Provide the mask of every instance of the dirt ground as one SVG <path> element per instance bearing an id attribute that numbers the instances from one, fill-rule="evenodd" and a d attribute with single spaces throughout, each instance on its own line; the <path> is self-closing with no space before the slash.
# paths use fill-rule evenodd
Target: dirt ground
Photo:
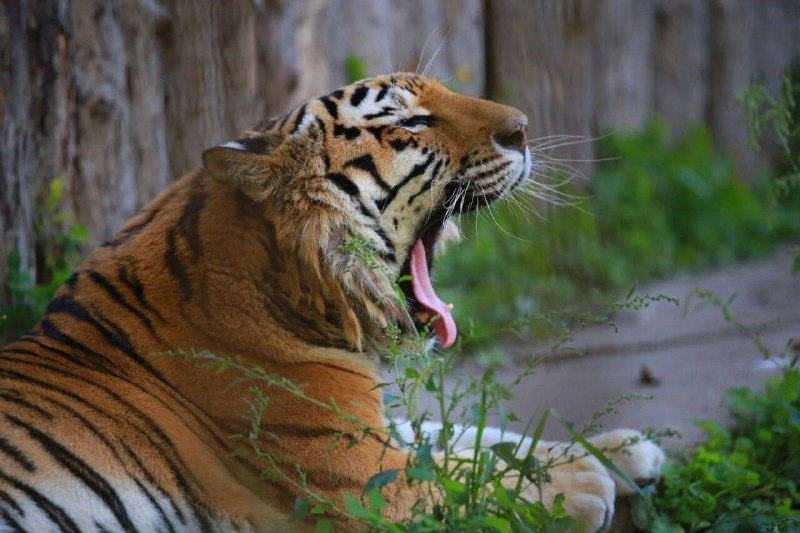
<path id="1" fill-rule="evenodd" d="M 783 350 L 790 338 L 800 339 L 800 276 L 790 277 L 793 253 L 783 251 L 763 260 L 726 268 L 701 275 L 679 277 L 642 287 L 639 294 L 663 294 L 679 298 L 682 304 L 657 303 L 637 311 L 627 310 L 618 314 L 619 333 L 609 326 L 593 326 L 580 333 L 572 343 L 583 355 L 555 355 L 544 358 L 536 368 L 536 372 L 518 387 L 508 409 L 525 419 L 551 406 L 565 419 L 580 427 L 611 400 L 630 393 L 651 395 L 652 399 L 627 402 L 619 406 L 616 413 L 603 417 L 603 427 L 676 429 L 685 435 L 683 439 L 668 439 L 663 443 L 666 448 L 682 447 L 697 442 L 703 435 L 694 421 L 708 419 L 727 422 L 722 393 L 728 388 L 744 386 L 757 389 L 776 369 L 775 363 L 763 359 L 754 343 L 724 318 L 720 310 L 713 307 L 684 306 L 685 296 L 695 288 L 711 290 L 724 301 L 736 294 L 730 309 L 740 322 L 760 331 L 764 344 L 777 351 Z M 516 343 L 506 346 L 515 363 L 497 372 L 499 381 L 509 382 L 517 375 L 523 362 L 534 354 L 546 351 L 546 345 Z M 551 419 L 545 431 L 546 439 L 566 438 L 566 431 L 560 422 Z M 466 373 L 479 372 L 476 367 L 465 364 L 457 370 Z M 524 422 L 518 422 L 509 428 L 521 430 Z"/>

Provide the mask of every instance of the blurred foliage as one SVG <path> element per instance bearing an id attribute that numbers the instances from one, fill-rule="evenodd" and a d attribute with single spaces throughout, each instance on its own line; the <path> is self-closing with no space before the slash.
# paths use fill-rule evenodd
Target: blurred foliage
<path id="1" fill-rule="evenodd" d="M 800 235 L 800 193 L 787 194 L 779 203 L 773 202 L 767 178 L 760 178 L 747 185 L 738 178 L 730 161 L 716 154 L 708 129 L 698 126 L 672 142 L 662 124 L 653 121 L 641 133 L 618 132 L 599 140 L 597 168 L 588 191 L 573 207 L 539 206 L 540 218 L 522 216 L 512 202 L 493 208 L 493 213 L 467 217 L 460 222 L 467 239 L 451 248 L 437 260 L 438 286 L 447 301 L 455 302 L 456 319 L 463 325 L 479 317 L 481 326 L 473 333 L 490 338 L 521 315 L 534 316 L 569 305 L 591 306 L 607 299 L 608 293 L 630 287 L 633 283 L 682 271 L 698 269 L 765 254 L 778 243 Z"/>
<path id="2" fill-rule="evenodd" d="M 354 53 L 348 53 L 344 59 L 344 65 L 346 81 L 349 84 L 363 79 L 368 77 L 365 62 L 361 57 Z"/>
<path id="3" fill-rule="evenodd" d="M 781 198 L 800 186 L 800 105 L 800 58 L 797 58 L 783 76 L 780 95 L 776 97 L 771 94 L 763 77 L 759 77 L 753 80 L 748 88 L 736 97 L 744 109 L 747 128 L 751 144 L 757 151 L 769 145 L 774 146 L 779 152 L 780 156 L 777 168 L 778 174 L 775 183 L 776 197 Z"/>
<path id="4" fill-rule="evenodd" d="M 28 331 L 43 314 L 48 304 L 59 287 L 68 279 L 81 257 L 82 248 L 87 239 L 87 232 L 84 227 L 74 221 L 71 214 L 60 210 L 60 205 L 63 194 L 63 183 L 57 178 L 51 181 L 46 199 L 36 214 L 34 220 L 34 231 L 44 242 L 48 253 L 43 255 L 45 259 L 37 264 L 37 277 L 35 278 L 27 271 L 23 269 L 21 257 L 18 251 L 12 252 L 8 258 L 8 275 L 6 286 L 9 292 L 8 306 L 0 312 L 0 344 L 11 340 Z"/>
<path id="5" fill-rule="evenodd" d="M 732 389 L 727 392 L 726 399 L 735 422 L 729 431 L 710 421 L 700 423 L 709 439 L 692 451 L 664 466 L 662 486 L 652 501 L 660 516 L 654 521 L 648 519 L 638 525 L 648 531 L 723 531 L 727 532 L 772 531 L 800 531 L 800 370 L 790 367 L 768 381 L 764 392 L 753 392 L 746 389 Z"/>
<path id="6" fill-rule="evenodd" d="M 780 95 L 776 97 L 769 92 L 763 77 L 757 78 L 751 82 L 750 86 L 737 97 L 744 109 L 747 128 L 751 143 L 755 149 L 760 150 L 769 145 L 777 149 L 780 155 L 777 167 L 778 174 L 774 181 L 775 198 L 781 200 L 798 194 L 800 187 L 800 104 L 800 57 L 797 57 L 783 76 Z M 793 275 L 800 273 L 800 249 L 791 270 Z"/>

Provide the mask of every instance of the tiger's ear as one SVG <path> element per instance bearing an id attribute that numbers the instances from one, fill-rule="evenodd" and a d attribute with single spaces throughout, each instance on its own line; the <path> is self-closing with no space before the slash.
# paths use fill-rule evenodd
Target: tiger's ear
<path id="1" fill-rule="evenodd" d="M 247 132 L 243 137 L 220 146 L 208 149 L 203 154 L 204 166 L 211 176 L 222 182 L 238 188 L 256 200 L 263 200 L 270 193 L 293 178 L 320 172 L 322 144 L 321 135 L 316 131 L 310 131 L 301 136 L 289 136 L 275 132 Z"/>
<path id="2" fill-rule="evenodd" d="M 202 155 L 204 166 L 211 176 L 220 181 L 235 186 L 252 185 L 256 178 L 255 174 L 270 174 L 269 170 L 270 162 L 268 157 L 283 141 L 284 136 L 279 134 L 259 134 L 246 136 L 219 146 L 208 149 Z"/>

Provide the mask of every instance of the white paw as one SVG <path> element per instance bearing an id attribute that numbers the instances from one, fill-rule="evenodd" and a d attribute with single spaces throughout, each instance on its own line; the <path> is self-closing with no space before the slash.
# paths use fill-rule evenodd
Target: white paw
<path id="1" fill-rule="evenodd" d="M 640 432 L 629 429 L 619 428 L 593 437 L 589 439 L 592 444 L 602 450 L 615 450 L 625 444 L 632 443 L 617 451 L 604 451 L 604 454 L 632 480 L 641 487 L 655 483 L 659 480 L 661 469 L 665 460 L 665 455 L 662 449 L 651 441 L 646 439 Z M 617 476 L 610 473 L 616 485 L 616 495 L 621 496 L 634 494 L 634 489 Z"/>
<path id="2" fill-rule="evenodd" d="M 567 514 L 583 524 L 584 531 L 594 532 L 608 527 L 613 516 L 615 495 L 615 485 L 607 470 L 595 457 L 585 454 L 584 450 L 577 446 L 573 446 L 568 449 L 566 456 L 558 460 L 558 464 L 547 470 L 551 480 L 543 488 L 543 501 L 549 506 L 557 494 L 564 493 L 564 507 Z M 551 444 L 546 454 L 552 457 L 558 457 L 565 451 L 565 444 Z M 545 451 L 541 445 L 536 452 Z"/>

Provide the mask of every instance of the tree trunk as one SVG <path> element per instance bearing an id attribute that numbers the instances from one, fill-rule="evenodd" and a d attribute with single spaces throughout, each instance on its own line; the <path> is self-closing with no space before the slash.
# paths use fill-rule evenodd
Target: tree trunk
<path id="1" fill-rule="evenodd" d="M 510 0 L 487 1 L 487 63 L 489 67 L 488 91 L 493 98 L 521 109 L 529 116 L 529 136 L 534 139 L 545 136 L 566 134 L 592 136 L 594 103 L 593 96 L 591 18 L 592 2 L 585 0 L 533 0 L 525 2 Z M 588 141 L 575 143 L 554 152 L 554 156 L 573 160 L 567 163 L 582 172 L 589 166 L 584 162 L 594 157 L 594 145 Z"/>
<path id="2" fill-rule="evenodd" d="M 707 3 L 690 0 L 661 0 L 658 4 L 656 12 L 656 33 L 654 85 L 655 93 L 655 111 L 673 135 L 680 135 L 687 126 L 704 122 L 709 100 L 709 86 L 706 82 L 709 78 L 709 11 Z"/>
<path id="3" fill-rule="evenodd" d="M 706 120 L 723 152 L 735 156 L 747 176 L 763 163 L 748 150 L 737 94 L 760 72 L 775 88 L 781 71 L 798 51 L 800 4 L 795 0 L 375 0 L 160 0 L 7 0 L 0 3 L 0 281 L 7 278 L 7 257 L 16 250 L 23 270 L 42 276 L 45 261 L 53 252 L 53 234 L 63 229 L 44 209 L 51 180 L 59 179 L 65 195 L 55 210 L 66 213 L 88 229 L 90 248 L 112 235 L 131 214 L 177 176 L 199 165 L 201 150 L 234 137 L 239 130 L 265 117 L 281 114 L 306 99 L 332 90 L 359 72 L 372 76 L 389 70 L 420 70 L 442 78 L 461 92 L 484 94 L 517 106 L 530 115 L 530 137 L 570 134 L 592 137 L 617 128 L 638 128 L 652 112 L 660 115 L 675 134 L 691 123 Z M 570 159 L 580 172 L 590 173 L 594 146 L 584 141 L 551 154 Z"/>

